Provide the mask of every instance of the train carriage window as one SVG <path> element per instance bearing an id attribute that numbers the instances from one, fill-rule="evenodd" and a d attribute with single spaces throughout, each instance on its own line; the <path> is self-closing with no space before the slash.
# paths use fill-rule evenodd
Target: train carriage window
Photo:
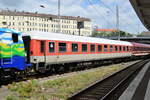
<path id="1" fill-rule="evenodd" d="M 91 52 L 95 52 L 95 45 L 93 44 L 90 45 L 90 50 Z"/>
<path id="2" fill-rule="evenodd" d="M 78 52 L 78 44 L 73 43 L 72 46 L 72 52 Z"/>
<path id="3" fill-rule="evenodd" d="M 134 49 L 134 47 L 129 47 L 129 51 L 133 51 Z"/>
<path id="4" fill-rule="evenodd" d="M 127 51 L 129 51 L 129 46 L 127 46 Z"/>
<path id="5" fill-rule="evenodd" d="M 18 34 L 12 34 L 12 39 L 14 43 L 17 43 L 18 41 Z"/>
<path id="6" fill-rule="evenodd" d="M 118 46 L 115 46 L 115 51 L 118 51 Z"/>
<path id="7" fill-rule="evenodd" d="M 127 46 L 125 46 L 125 51 L 127 51 Z"/>
<path id="8" fill-rule="evenodd" d="M 114 46 L 110 45 L 110 52 L 113 52 L 113 47 Z"/>
<path id="9" fill-rule="evenodd" d="M 122 46 L 119 46 L 119 51 L 122 51 Z"/>
<path id="10" fill-rule="evenodd" d="M 87 52 L 87 44 L 82 44 L 82 52 Z"/>
<path id="11" fill-rule="evenodd" d="M 67 43 L 59 43 L 59 52 L 66 52 L 67 51 L 66 44 Z"/>
<path id="12" fill-rule="evenodd" d="M 104 45 L 104 52 L 108 52 L 108 46 L 106 45 Z"/>
<path id="13" fill-rule="evenodd" d="M 101 52 L 102 50 L 102 45 L 98 45 L 98 52 Z"/>
<path id="14" fill-rule="evenodd" d="M 51 53 L 55 52 L 55 43 L 53 42 L 49 42 L 49 52 Z"/>
<path id="15" fill-rule="evenodd" d="M 123 47 L 123 51 L 126 51 L 126 47 Z"/>

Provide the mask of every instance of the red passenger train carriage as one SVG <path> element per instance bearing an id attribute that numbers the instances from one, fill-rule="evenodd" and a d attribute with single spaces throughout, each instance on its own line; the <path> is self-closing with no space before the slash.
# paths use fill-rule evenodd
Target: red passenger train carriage
<path id="1" fill-rule="evenodd" d="M 57 33 L 51 33 L 45 32 L 33 31 L 28 34 L 26 34 L 24 35 L 30 37 L 31 41 L 30 42 L 30 57 L 29 55 L 30 62 L 34 64 L 38 69 L 40 66 L 47 65 L 58 64 L 62 64 L 78 62 L 82 62 L 98 60 L 102 60 L 120 58 L 130 57 L 132 56 L 132 52 L 131 49 L 133 45 L 129 42 L 112 40 L 105 39 L 99 38 L 87 37 L 70 35 Z"/>
<path id="2" fill-rule="evenodd" d="M 133 45 L 133 50 L 132 51 L 134 56 L 142 56 L 150 54 L 150 45 L 146 44 L 136 43 L 132 43 Z"/>

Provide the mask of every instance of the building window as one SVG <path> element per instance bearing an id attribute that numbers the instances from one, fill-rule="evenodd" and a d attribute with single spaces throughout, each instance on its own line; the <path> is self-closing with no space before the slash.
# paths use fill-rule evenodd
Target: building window
<path id="1" fill-rule="evenodd" d="M 59 52 L 66 52 L 67 51 L 66 47 L 66 43 L 59 43 Z"/>
<path id="2" fill-rule="evenodd" d="M 49 42 L 49 52 L 51 53 L 55 52 L 55 43 L 53 42 Z"/>
<path id="3" fill-rule="evenodd" d="M 24 26 L 24 22 L 22 22 L 23 27 Z"/>
<path id="4" fill-rule="evenodd" d="M 72 52 L 78 52 L 78 44 L 73 43 L 72 46 Z"/>
<path id="5" fill-rule="evenodd" d="M 87 52 L 87 44 L 82 44 L 82 52 Z"/>
<path id="6" fill-rule="evenodd" d="M 95 45 L 93 44 L 90 45 L 90 50 L 91 52 L 95 52 Z"/>
<path id="7" fill-rule="evenodd" d="M 11 26 L 11 22 L 9 22 L 9 26 Z"/>

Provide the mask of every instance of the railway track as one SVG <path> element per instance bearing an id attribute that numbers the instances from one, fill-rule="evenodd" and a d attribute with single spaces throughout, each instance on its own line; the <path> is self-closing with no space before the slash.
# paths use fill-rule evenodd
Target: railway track
<path id="1" fill-rule="evenodd" d="M 39 74 L 41 73 L 38 74 L 28 75 L 24 78 L 20 78 L 14 79 L 15 78 L 10 78 L 6 80 L 1 80 L 0 85 L 0 87 L 4 85 L 7 85 L 12 83 L 15 82 L 28 81 L 26 80 L 36 79 L 43 78 L 51 76 L 54 77 L 52 76 L 62 75 L 66 73 L 70 73 L 78 71 L 84 71 L 84 69 L 79 69 L 81 70 L 74 70 L 62 73 L 58 73 L 52 72 L 54 73 L 50 72 L 43 73 Z M 91 66 L 87 68 L 89 69 L 94 68 L 98 68 L 100 66 L 105 66 L 113 64 L 111 63 L 102 63 L 104 64 L 96 65 L 88 65 Z M 117 64 L 121 63 L 123 62 L 117 62 Z"/>
<path id="2" fill-rule="evenodd" d="M 105 78 L 104 80 L 98 81 L 94 83 L 88 87 L 74 94 L 70 97 L 69 96 L 68 100 L 117 100 L 118 98 L 121 94 L 125 88 L 130 82 L 140 70 L 149 60 L 143 60 L 141 61 L 136 63 L 118 72 L 114 74 L 109 77 Z M 115 97 L 114 95 L 115 93 Z"/>

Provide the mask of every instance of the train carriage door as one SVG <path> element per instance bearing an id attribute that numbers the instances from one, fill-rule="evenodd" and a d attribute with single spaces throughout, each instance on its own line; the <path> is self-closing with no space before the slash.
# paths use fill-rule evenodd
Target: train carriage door
<path id="1" fill-rule="evenodd" d="M 40 40 L 40 52 L 41 56 L 42 56 L 40 61 L 42 62 L 46 62 L 46 41 L 42 40 L 41 42 Z"/>
<path id="2" fill-rule="evenodd" d="M 22 36 L 25 48 L 26 55 L 27 59 L 27 63 L 30 63 L 30 44 L 31 40 L 30 36 L 23 36 L 23 38 Z"/>

